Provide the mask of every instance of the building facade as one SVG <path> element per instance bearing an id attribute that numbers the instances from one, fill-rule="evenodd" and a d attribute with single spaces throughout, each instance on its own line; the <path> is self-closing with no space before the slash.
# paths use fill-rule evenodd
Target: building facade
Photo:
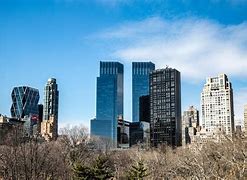
<path id="1" fill-rule="evenodd" d="M 247 132 L 247 105 L 245 105 L 244 108 L 244 130 L 246 134 Z"/>
<path id="2" fill-rule="evenodd" d="M 216 131 L 221 131 L 227 135 L 232 135 L 233 132 L 234 134 L 234 118 L 233 97 L 233 93 L 232 86 L 228 79 L 228 77 L 224 74 L 220 74 L 219 76 L 215 77 L 208 78 L 201 94 L 201 123 L 203 128 L 205 128 L 206 132 L 208 132 L 212 133 Z"/>
<path id="3" fill-rule="evenodd" d="M 140 97 L 145 95 L 149 95 L 149 76 L 151 71 L 155 70 L 155 65 L 151 62 L 133 62 L 132 65 L 132 122 L 138 122 L 139 120 L 139 99 Z"/>
<path id="4" fill-rule="evenodd" d="M 38 89 L 33 88 L 25 86 L 22 86 L 18 87 L 14 87 L 11 94 L 12 99 L 11 114 L 12 117 L 20 118 L 24 118 L 24 116 L 37 115 L 38 115 L 38 111 L 39 93 Z"/>
<path id="5" fill-rule="evenodd" d="M 150 95 L 145 95 L 147 96 L 141 96 L 139 99 L 139 122 L 143 121 L 146 122 L 150 123 Z"/>
<path id="6" fill-rule="evenodd" d="M 43 104 L 39 104 L 38 107 L 39 112 L 38 116 L 37 125 L 37 133 L 39 133 L 40 135 L 41 131 L 41 125 L 43 118 Z"/>
<path id="7" fill-rule="evenodd" d="M 193 142 L 193 139 L 196 134 L 197 130 L 199 127 L 199 112 L 194 106 L 190 106 L 187 110 L 183 112 L 182 125 L 182 139 L 183 145 L 187 144 L 191 144 L 189 143 Z"/>
<path id="8" fill-rule="evenodd" d="M 180 146 L 182 142 L 182 135 L 181 112 L 181 89 L 180 76 L 180 72 L 175 69 L 170 68 L 166 67 L 168 68 L 153 71 L 150 76 L 150 115 L 151 119 L 150 126 L 150 135 L 151 145 L 155 147 L 161 144 L 166 144 L 172 146 Z"/>
<path id="9" fill-rule="evenodd" d="M 97 79 L 96 108 L 96 118 L 91 121 L 91 135 L 104 137 L 112 140 L 114 146 L 118 145 L 117 144 L 117 129 L 119 116 L 123 118 L 123 92 L 124 68 L 122 63 L 116 62 L 100 62 L 100 75 Z"/>
<path id="10" fill-rule="evenodd" d="M 141 144 L 149 147 L 150 137 L 150 123 L 143 121 L 139 121 L 141 122 L 134 122 L 130 123 L 129 140 L 130 146 L 135 146 L 133 145 Z"/>
<path id="11" fill-rule="evenodd" d="M 55 78 L 50 78 L 47 83 L 44 89 L 44 97 L 43 114 L 43 118 L 41 124 L 41 135 L 47 139 L 56 140 L 58 135 L 58 111 L 59 95 L 58 86 Z"/>

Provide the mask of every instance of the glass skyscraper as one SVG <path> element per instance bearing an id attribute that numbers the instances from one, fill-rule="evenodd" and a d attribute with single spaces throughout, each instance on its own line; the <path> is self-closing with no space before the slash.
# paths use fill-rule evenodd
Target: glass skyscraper
<path id="1" fill-rule="evenodd" d="M 133 62 L 132 65 L 132 122 L 139 122 L 139 99 L 140 97 L 145 95 L 149 95 L 149 75 L 154 69 L 155 71 L 155 64 L 154 64 L 151 62 Z"/>
<path id="2" fill-rule="evenodd" d="M 59 94 L 58 87 L 56 81 L 57 80 L 53 78 L 49 78 L 47 83 L 44 89 L 44 97 L 43 114 L 43 120 L 49 120 L 50 116 L 55 116 L 57 120 L 58 116 L 58 106 Z"/>
<path id="3" fill-rule="evenodd" d="M 96 112 L 96 119 L 91 120 L 91 134 L 97 136 L 105 137 L 111 139 L 116 146 L 117 142 L 117 132 L 118 118 L 123 116 L 123 79 L 124 71 L 123 64 L 116 62 L 100 62 L 100 75 L 97 79 L 97 83 Z"/>
<path id="4" fill-rule="evenodd" d="M 20 86 L 22 87 L 14 87 L 14 88 L 11 94 L 13 105 L 12 103 L 11 110 L 11 116 L 14 117 L 20 118 L 24 118 L 24 116 L 34 115 L 38 115 L 38 111 L 39 93 L 38 89 L 35 89 L 30 87 L 24 86 Z"/>
<path id="5" fill-rule="evenodd" d="M 181 91 L 180 72 L 175 69 L 169 68 L 164 69 L 156 70 L 150 74 L 150 117 L 151 115 L 150 130 L 151 144 L 156 147 L 160 144 L 164 143 L 168 145 L 175 146 L 180 146 L 182 142 L 182 134 L 181 111 Z"/>
<path id="6" fill-rule="evenodd" d="M 57 139 L 56 138 L 58 134 L 58 111 L 59 95 L 58 86 L 55 78 L 50 78 L 47 83 L 44 89 L 44 96 L 43 115 L 43 123 L 45 127 L 45 124 L 52 124 L 52 127 L 50 131 L 51 135 L 53 139 Z M 47 127 L 49 126 L 47 125 L 46 125 Z M 45 128 L 43 129 L 48 129 L 46 128 Z"/>

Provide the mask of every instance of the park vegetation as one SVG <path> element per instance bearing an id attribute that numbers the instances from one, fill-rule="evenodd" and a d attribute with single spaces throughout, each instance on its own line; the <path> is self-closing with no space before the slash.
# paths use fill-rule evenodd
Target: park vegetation
<path id="1" fill-rule="evenodd" d="M 140 145 L 126 150 L 110 149 L 109 142 L 105 140 L 95 137 L 89 138 L 86 128 L 76 126 L 71 128 L 63 128 L 60 132 L 61 136 L 55 141 L 46 142 L 38 137 L 30 138 L 22 138 L 18 132 L 18 129 L 13 129 L 6 137 L 5 142 L 0 145 L 0 179 L 9 180 L 73 180 L 90 180 L 121 179 L 125 180 L 160 179 L 189 179 L 193 180 L 220 179 L 243 180 L 247 179 L 247 140 L 242 136 L 231 138 L 225 137 L 217 142 L 211 141 L 201 144 L 195 144 L 185 147 L 171 148 L 164 145 L 157 148 L 144 148 Z"/>

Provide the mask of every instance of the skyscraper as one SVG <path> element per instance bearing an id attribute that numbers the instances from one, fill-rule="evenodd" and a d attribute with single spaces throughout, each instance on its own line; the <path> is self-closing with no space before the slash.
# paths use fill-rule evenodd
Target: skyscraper
<path id="1" fill-rule="evenodd" d="M 175 69 L 170 68 L 166 67 L 168 68 L 153 71 L 150 75 L 150 114 L 151 118 L 150 127 L 150 131 L 151 145 L 156 147 L 160 144 L 164 143 L 168 145 L 175 146 L 180 146 L 182 141 L 181 109 L 181 91 L 180 76 L 180 72 Z"/>
<path id="2" fill-rule="evenodd" d="M 36 89 L 29 87 L 25 86 L 21 86 L 19 87 L 14 87 L 14 88 L 11 94 L 13 105 L 12 103 L 11 110 L 11 115 L 12 117 L 23 118 L 24 116 L 37 115 L 38 115 L 38 111 L 39 93 L 38 89 Z"/>
<path id="3" fill-rule="evenodd" d="M 220 74 L 219 76 L 215 77 L 208 78 L 201 94 L 201 106 L 202 122 L 201 122 L 203 127 L 207 132 L 212 133 L 219 130 L 222 131 L 228 135 L 232 135 L 234 131 L 234 120 L 233 97 L 233 93 L 232 86 L 227 77 L 225 74 Z"/>
<path id="4" fill-rule="evenodd" d="M 140 97 L 145 95 L 149 95 L 149 73 L 155 69 L 155 65 L 151 62 L 133 62 L 132 65 L 132 122 L 138 122 L 139 120 L 139 99 Z"/>
<path id="5" fill-rule="evenodd" d="M 117 143 L 117 134 L 118 118 L 123 116 L 123 81 L 124 69 L 122 64 L 118 62 L 100 62 L 100 75 L 97 79 L 97 83 L 96 112 L 96 119 L 91 120 L 91 134 L 94 135 L 108 138 L 112 140 L 114 145 L 118 144 Z"/>
<path id="6" fill-rule="evenodd" d="M 50 78 L 47 83 L 44 89 L 44 96 L 43 115 L 43 119 L 41 125 L 41 134 L 47 139 L 56 139 L 58 135 L 58 109 L 59 95 L 58 86 L 56 82 L 56 79 L 52 78 Z"/>

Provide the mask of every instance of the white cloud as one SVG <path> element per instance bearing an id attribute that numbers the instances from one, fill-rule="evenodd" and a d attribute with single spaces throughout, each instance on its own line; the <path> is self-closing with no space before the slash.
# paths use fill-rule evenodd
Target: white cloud
<path id="1" fill-rule="evenodd" d="M 88 121 L 76 120 L 77 119 L 70 120 L 66 119 L 68 120 L 61 119 L 60 121 L 59 119 L 59 125 L 58 129 L 67 127 L 68 128 L 75 126 L 86 126 L 84 127 L 89 128 L 90 126 L 90 121 L 86 120 Z"/>
<path id="2" fill-rule="evenodd" d="M 167 20 L 157 17 L 153 17 L 137 22 L 127 22 L 119 26 L 107 30 L 101 33 L 100 37 L 110 41 L 110 40 L 114 41 L 115 49 L 112 55 L 114 57 L 129 60 L 138 60 L 149 59 L 156 63 L 159 69 L 167 65 L 176 68 L 182 72 L 182 76 L 186 79 L 195 80 L 201 80 L 208 76 L 216 75 L 220 73 L 225 73 L 231 76 L 247 76 L 247 23 L 243 22 L 242 24 L 234 25 L 223 25 L 213 21 L 195 18 L 191 18 Z M 119 41 L 119 45 L 115 43 Z"/>

